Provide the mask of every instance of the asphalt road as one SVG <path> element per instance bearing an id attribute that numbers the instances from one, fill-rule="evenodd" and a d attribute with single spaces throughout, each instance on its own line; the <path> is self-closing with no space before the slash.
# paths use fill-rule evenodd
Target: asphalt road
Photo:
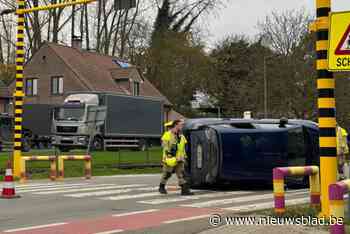
<path id="1" fill-rule="evenodd" d="M 236 188 L 222 190 L 195 190 L 195 196 L 179 196 L 180 192 L 174 177 L 169 181 L 168 190 L 169 194 L 165 195 L 158 194 L 158 187 L 160 175 L 128 175 L 123 176 L 96 177 L 89 180 L 78 178 L 55 182 L 44 180 L 30 181 L 25 184 L 16 184 L 16 194 L 21 195 L 21 198 L 8 200 L 0 198 L 0 233 L 13 233 L 18 234 L 27 233 L 38 234 L 42 233 L 49 234 L 86 234 L 137 233 L 165 233 L 169 234 L 196 233 L 212 228 L 208 221 L 211 214 L 234 214 L 243 211 L 272 207 L 272 189 L 250 189 L 240 190 Z M 288 190 L 287 197 L 287 202 L 295 203 L 308 201 L 308 190 Z"/>

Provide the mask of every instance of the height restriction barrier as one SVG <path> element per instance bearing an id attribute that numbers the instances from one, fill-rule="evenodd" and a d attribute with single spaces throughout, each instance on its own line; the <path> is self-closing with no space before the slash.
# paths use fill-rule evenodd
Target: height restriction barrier
<path id="1" fill-rule="evenodd" d="M 85 177 L 86 179 L 90 179 L 91 177 L 91 156 L 89 155 L 73 155 L 75 156 L 69 155 L 60 155 L 58 158 L 58 166 L 59 170 L 58 174 L 59 174 L 58 178 L 61 179 L 65 178 L 64 177 L 64 160 L 82 160 L 84 161 L 85 171 Z"/>
<path id="2" fill-rule="evenodd" d="M 319 168 L 316 166 L 305 166 L 303 167 L 278 167 L 273 169 L 273 180 L 274 198 L 275 212 L 278 214 L 283 214 L 285 211 L 285 203 L 284 178 L 287 176 L 309 176 L 310 188 L 310 201 L 312 206 L 320 205 L 320 193 L 319 172 Z"/>
<path id="3" fill-rule="evenodd" d="M 49 177 L 51 180 L 55 180 L 56 178 L 57 173 L 56 172 L 56 156 L 22 156 L 21 159 L 21 169 L 20 178 L 20 182 L 23 183 L 26 181 L 26 162 L 29 161 L 49 161 L 50 163 L 50 173 Z"/>
<path id="4" fill-rule="evenodd" d="M 330 233 L 333 234 L 345 234 L 345 229 L 344 225 L 345 217 L 345 206 L 344 195 L 350 191 L 350 179 L 345 180 L 329 185 L 329 194 L 330 214 L 330 218 L 331 218 L 337 222 L 332 222 L 330 228 Z"/>

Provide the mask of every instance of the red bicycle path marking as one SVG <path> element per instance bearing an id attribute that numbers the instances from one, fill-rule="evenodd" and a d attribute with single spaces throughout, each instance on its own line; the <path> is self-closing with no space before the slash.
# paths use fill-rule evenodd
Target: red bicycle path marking
<path id="1" fill-rule="evenodd" d="M 193 217 L 198 216 L 217 213 L 223 213 L 223 211 L 219 209 L 198 208 L 184 207 L 177 207 L 175 208 L 169 208 L 148 213 L 133 214 L 125 216 L 115 217 L 111 215 L 92 219 L 84 219 L 68 221 L 64 221 L 68 224 L 58 226 L 41 228 L 29 230 L 25 230 L 13 232 L 9 232 L 12 234 L 91 234 L 119 229 L 126 231 L 136 230 L 159 226 L 163 224 L 164 221 L 167 221 Z M 1 232 L 1 234 L 7 234 L 9 233 Z"/>

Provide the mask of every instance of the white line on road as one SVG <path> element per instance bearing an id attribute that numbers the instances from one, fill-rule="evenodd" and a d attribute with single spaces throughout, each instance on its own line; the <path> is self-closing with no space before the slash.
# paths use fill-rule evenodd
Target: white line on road
<path id="1" fill-rule="evenodd" d="M 100 187 L 114 185 L 112 184 L 82 184 L 80 185 L 76 185 L 72 186 L 68 185 L 62 186 L 58 186 L 47 188 L 39 188 L 24 190 L 20 190 L 18 191 L 22 193 L 33 192 L 39 192 L 46 191 L 55 192 L 57 190 L 62 190 L 66 191 L 66 189 L 70 189 L 81 188 L 82 186 L 86 188 L 89 187 Z"/>
<path id="2" fill-rule="evenodd" d="M 267 194 L 264 194 L 251 196 L 247 196 L 243 197 L 226 199 L 218 200 L 214 200 L 203 202 L 188 204 L 182 205 L 180 206 L 188 207 L 192 207 L 199 208 L 215 206 L 230 204 L 232 203 L 245 202 L 260 200 L 265 199 L 271 199 L 273 198 L 273 194 L 271 193 Z M 303 191 L 299 191 L 291 194 L 289 195 L 297 195 L 308 194 L 308 192 Z"/>
<path id="3" fill-rule="evenodd" d="M 155 212 L 160 210 L 158 209 L 150 209 L 148 210 L 137 211 L 124 213 L 111 215 L 114 217 L 120 217 L 133 215 L 137 214 L 141 214 Z"/>
<path id="4" fill-rule="evenodd" d="M 170 224 L 180 222 L 189 221 L 199 219 L 206 218 L 210 216 L 210 214 L 205 214 L 207 215 L 195 216 L 187 218 L 178 219 L 166 221 L 162 222 L 165 224 Z"/>
<path id="5" fill-rule="evenodd" d="M 28 227 L 15 229 L 11 229 L 3 231 L 3 232 L 8 233 L 20 231 L 23 231 L 37 229 L 51 227 L 63 225 L 68 224 L 66 223 L 55 223 L 51 224 L 41 225 Z"/>
<path id="6" fill-rule="evenodd" d="M 96 178 L 102 178 L 100 179 L 109 178 L 128 178 L 143 177 L 153 177 L 162 175 L 160 174 L 134 174 L 132 175 L 121 175 L 105 176 L 99 176 Z"/>
<path id="7" fill-rule="evenodd" d="M 95 233 L 96 234 L 112 234 L 117 233 L 125 231 L 121 229 L 114 229 L 116 230 L 112 230 L 103 232 Z"/>
<path id="8" fill-rule="evenodd" d="M 70 197 L 79 198 L 95 196 L 100 196 L 116 194 L 131 192 L 136 191 L 155 191 L 159 188 L 157 187 L 152 187 L 148 188 L 138 188 L 122 189 L 105 191 L 91 192 L 83 193 L 79 193 L 69 194 L 63 195 L 66 197 Z"/>
<path id="9" fill-rule="evenodd" d="M 232 192 L 211 192 L 208 194 L 192 195 L 194 196 L 183 197 L 169 198 L 157 199 L 142 201 L 138 201 L 138 203 L 149 204 L 156 205 L 160 204 L 176 202 L 192 200 L 197 200 L 203 198 L 214 198 L 222 196 L 239 195 L 253 194 L 255 192 L 249 191 L 236 191 Z"/>
<path id="10" fill-rule="evenodd" d="M 25 184 L 19 183 L 15 183 L 15 186 L 19 188 L 33 187 L 46 186 L 56 184 L 58 183 L 31 183 Z"/>
<path id="11" fill-rule="evenodd" d="M 133 195 L 128 195 L 112 196 L 99 198 L 99 199 L 104 200 L 114 200 L 112 201 L 119 200 L 125 200 L 137 198 L 151 197 L 154 196 L 165 196 L 158 192 L 154 192 L 152 193 L 145 193 Z M 173 194 L 176 192 L 168 192 L 168 194 Z"/>
<path id="12" fill-rule="evenodd" d="M 263 203 L 259 203 L 244 205 L 230 207 L 224 208 L 222 209 L 226 210 L 239 212 L 246 211 L 251 211 L 265 209 L 273 208 L 274 207 L 274 203 L 272 202 L 265 202 Z M 286 200 L 286 205 L 294 205 L 302 203 L 307 202 L 311 199 L 309 198 L 297 198 L 299 199 Z"/>
<path id="13" fill-rule="evenodd" d="M 154 192 L 152 193 L 144 193 L 133 195 L 127 195 L 111 196 L 98 198 L 98 199 L 105 200 L 114 200 L 112 201 L 119 200 L 125 200 L 139 198 L 149 197 L 156 196 L 167 196 L 162 194 L 161 194 L 158 192 Z M 168 191 L 168 194 L 175 194 L 179 193 L 179 191 Z M 191 190 L 194 191 L 199 191 L 197 190 Z"/>
<path id="14" fill-rule="evenodd" d="M 54 188 L 67 187 L 79 186 L 90 185 L 86 183 L 79 183 L 77 184 L 54 184 L 43 186 L 45 185 L 37 186 L 32 186 L 24 187 L 24 188 L 16 186 L 17 190 L 25 192 L 26 191 L 33 191 L 41 189 L 50 189 Z"/>
<path id="15" fill-rule="evenodd" d="M 108 189 L 123 188 L 129 188 L 145 186 L 144 184 L 139 184 L 121 185 L 114 185 L 110 186 L 95 184 L 97 185 L 91 185 L 91 187 L 88 186 L 84 188 L 72 188 L 66 189 L 65 187 L 63 191 L 63 189 L 56 189 L 57 191 L 38 192 L 33 194 L 40 195 L 57 194 L 64 193 L 77 192 L 88 191 L 92 191 Z"/>

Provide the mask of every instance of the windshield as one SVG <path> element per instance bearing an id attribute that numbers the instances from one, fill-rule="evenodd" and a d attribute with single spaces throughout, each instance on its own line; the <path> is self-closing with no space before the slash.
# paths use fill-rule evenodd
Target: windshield
<path id="1" fill-rule="evenodd" d="M 64 120 L 79 121 L 83 121 L 84 114 L 85 110 L 83 107 L 59 107 L 61 108 L 56 108 L 55 113 L 55 120 Z"/>

